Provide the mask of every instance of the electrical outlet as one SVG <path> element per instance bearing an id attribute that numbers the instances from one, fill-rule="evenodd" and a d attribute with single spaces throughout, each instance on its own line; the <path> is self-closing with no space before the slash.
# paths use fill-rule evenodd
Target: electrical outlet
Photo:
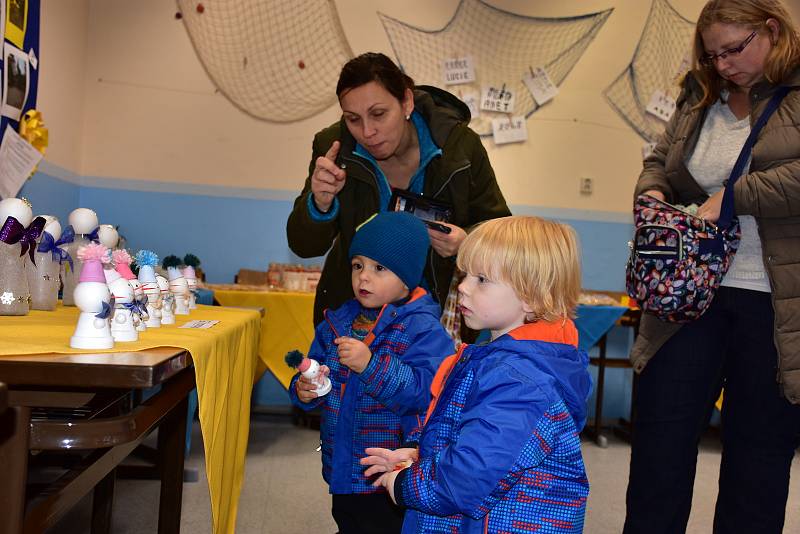
<path id="1" fill-rule="evenodd" d="M 593 179 L 589 177 L 580 177 L 580 195 L 591 195 L 593 191 Z"/>

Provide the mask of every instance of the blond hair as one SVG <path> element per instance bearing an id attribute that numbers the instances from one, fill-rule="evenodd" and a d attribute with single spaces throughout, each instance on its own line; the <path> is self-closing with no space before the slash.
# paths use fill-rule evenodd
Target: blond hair
<path id="1" fill-rule="evenodd" d="M 772 40 L 770 31 L 765 22 L 773 18 L 779 25 L 779 32 L 765 60 L 764 76 L 770 83 L 780 84 L 800 62 L 800 38 L 788 12 L 779 0 L 710 0 L 702 9 L 696 25 L 693 43 L 693 72 L 703 90 L 703 97 L 697 107 L 709 106 L 719 98 L 721 90 L 726 87 L 726 82 L 720 76 L 713 65 L 705 67 L 699 60 L 706 54 L 701 34 L 715 23 L 735 25 L 748 28 L 752 31 L 767 32 Z"/>
<path id="2" fill-rule="evenodd" d="M 541 320 L 550 321 L 574 316 L 581 286 L 580 263 L 576 235 L 571 227 L 552 221 L 530 216 L 510 216 L 484 222 L 468 235 L 460 247 L 456 263 L 460 270 L 473 274 L 482 273 L 492 279 L 507 283 L 512 287 L 519 298 L 533 309 L 529 322 Z"/>

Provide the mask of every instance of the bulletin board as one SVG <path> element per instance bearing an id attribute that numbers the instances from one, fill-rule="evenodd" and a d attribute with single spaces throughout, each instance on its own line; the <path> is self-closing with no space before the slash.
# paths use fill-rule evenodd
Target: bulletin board
<path id="1" fill-rule="evenodd" d="M 8 124 L 17 131 L 20 118 L 24 112 L 36 107 L 38 89 L 40 20 L 41 10 L 40 0 L 1 0 L 2 9 L 3 43 L 2 58 L 0 62 L 2 66 L 2 94 L 0 98 L 0 138 L 4 133 Z"/>

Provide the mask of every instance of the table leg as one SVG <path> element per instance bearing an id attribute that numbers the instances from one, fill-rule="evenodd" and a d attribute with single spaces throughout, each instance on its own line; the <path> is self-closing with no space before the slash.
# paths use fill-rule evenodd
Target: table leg
<path id="1" fill-rule="evenodd" d="M 159 509 L 159 521 L 158 530 L 159 534 L 172 534 L 180 531 L 185 446 L 186 416 L 188 405 L 188 399 L 185 395 L 162 421 L 158 430 L 158 465 L 161 476 L 161 485 Z"/>
<path id="2" fill-rule="evenodd" d="M 92 519 L 91 534 L 107 534 L 111 533 L 113 504 L 116 474 L 116 469 L 112 469 L 95 487 L 93 491 L 93 500 Z"/>
<path id="3" fill-rule="evenodd" d="M 21 532 L 24 518 L 28 460 L 28 447 L 30 432 L 30 419 L 31 411 L 29 407 L 10 407 L 0 417 L 0 481 L 0 511 L 0 534 L 17 534 Z"/>
<path id="4" fill-rule="evenodd" d="M 594 438 L 597 445 L 604 448 L 608 446 L 607 439 L 602 433 L 602 422 L 604 391 L 604 384 L 606 365 L 607 335 L 603 335 L 600 339 L 597 344 L 599 350 L 596 395 L 595 415 L 593 429 Z"/>

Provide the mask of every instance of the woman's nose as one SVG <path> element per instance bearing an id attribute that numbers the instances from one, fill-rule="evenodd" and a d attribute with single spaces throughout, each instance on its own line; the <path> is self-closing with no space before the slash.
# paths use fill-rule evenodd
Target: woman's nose
<path id="1" fill-rule="evenodd" d="M 365 120 L 363 124 L 363 134 L 365 138 L 368 138 L 375 134 L 376 130 L 371 124 L 370 121 Z"/>

